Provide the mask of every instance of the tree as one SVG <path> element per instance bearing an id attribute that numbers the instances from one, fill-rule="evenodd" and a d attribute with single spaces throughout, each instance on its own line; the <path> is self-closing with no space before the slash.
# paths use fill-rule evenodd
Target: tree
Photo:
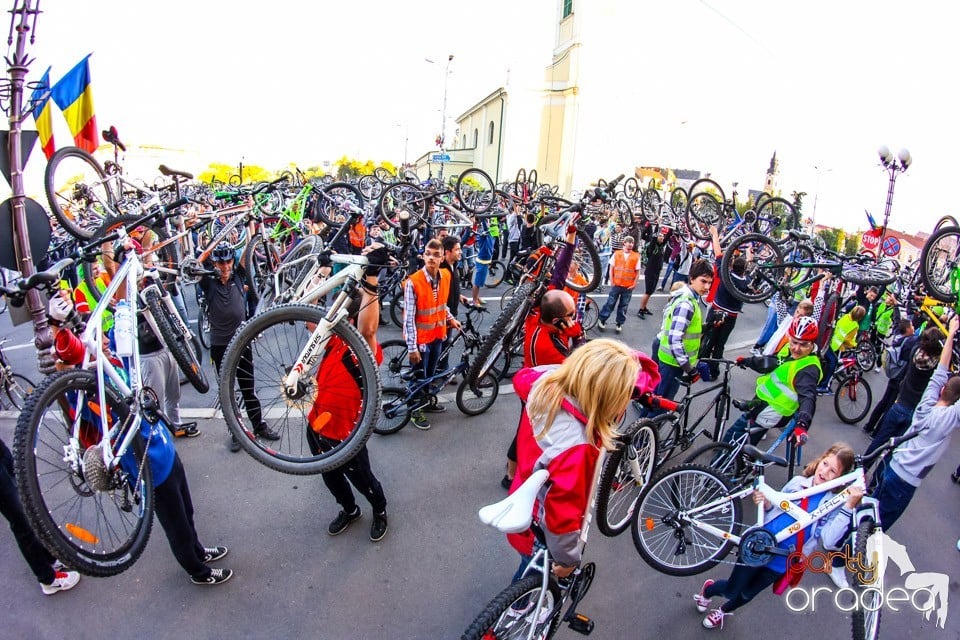
<path id="1" fill-rule="evenodd" d="M 206 171 L 202 172 L 197 178 L 202 182 L 208 183 L 219 182 L 225 184 L 234 184 L 240 182 L 239 166 L 218 163 L 211 163 Z M 254 183 L 273 179 L 276 174 L 256 165 L 243 165 L 242 183 Z"/>
<path id="2" fill-rule="evenodd" d="M 859 252 L 862 233 L 857 233 L 846 237 L 843 252 L 847 255 L 855 255 Z"/>
<path id="3" fill-rule="evenodd" d="M 824 228 L 817 231 L 816 235 L 822 239 L 826 248 L 833 250 L 838 250 L 842 241 L 840 237 L 841 231 L 833 228 Z"/>

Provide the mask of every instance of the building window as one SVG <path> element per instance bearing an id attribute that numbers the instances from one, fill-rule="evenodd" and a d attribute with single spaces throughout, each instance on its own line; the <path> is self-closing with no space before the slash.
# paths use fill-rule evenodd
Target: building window
<path id="1" fill-rule="evenodd" d="M 488 138 L 488 144 L 492 145 L 494 141 L 494 130 L 495 126 L 493 121 L 491 121 L 489 125 Z"/>
<path id="2" fill-rule="evenodd" d="M 573 0 L 563 0 L 562 18 L 565 18 L 572 14 Z"/>
<path id="3" fill-rule="evenodd" d="M 463 136 L 463 143 L 462 148 L 466 149 L 467 139 L 467 137 L 465 133 Z"/>
<path id="4" fill-rule="evenodd" d="M 475 149 L 478 145 L 478 129 L 475 129 L 474 132 L 473 142 L 473 146 Z"/>

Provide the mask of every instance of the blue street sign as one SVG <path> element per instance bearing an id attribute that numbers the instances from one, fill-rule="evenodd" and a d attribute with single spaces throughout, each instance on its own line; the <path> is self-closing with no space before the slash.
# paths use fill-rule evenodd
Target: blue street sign
<path id="1" fill-rule="evenodd" d="M 894 257 L 900 253 L 901 247 L 899 239 L 893 236 L 887 236 L 882 243 L 882 250 L 883 254 L 889 257 Z"/>
<path id="2" fill-rule="evenodd" d="M 431 154 L 431 162 L 448 162 L 451 160 L 451 156 L 448 154 Z"/>

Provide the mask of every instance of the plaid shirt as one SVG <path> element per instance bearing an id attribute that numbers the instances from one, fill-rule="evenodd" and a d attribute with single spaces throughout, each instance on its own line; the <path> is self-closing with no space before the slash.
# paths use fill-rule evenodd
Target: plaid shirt
<path id="1" fill-rule="evenodd" d="M 415 290 L 412 281 L 408 278 L 406 281 L 404 289 L 404 321 L 403 328 L 404 338 L 407 346 L 408 352 L 421 351 L 424 348 L 418 348 L 417 341 L 416 318 L 416 299 Z M 440 278 L 439 273 L 437 277 L 433 278 L 425 268 L 420 269 L 425 273 L 428 283 L 430 283 L 433 291 L 434 302 L 436 302 L 438 294 Z M 448 322 L 454 317 L 447 307 L 446 316 Z"/>
<path id="2" fill-rule="evenodd" d="M 668 327 L 666 339 L 667 350 L 673 355 L 681 369 L 689 370 L 689 360 L 683 346 L 683 337 L 693 318 L 698 298 L 687 286 L 676 294 L 681 297 L 673 308 L 672 315 Z M 661 343 L 665 337 L 660 335 Z"/>

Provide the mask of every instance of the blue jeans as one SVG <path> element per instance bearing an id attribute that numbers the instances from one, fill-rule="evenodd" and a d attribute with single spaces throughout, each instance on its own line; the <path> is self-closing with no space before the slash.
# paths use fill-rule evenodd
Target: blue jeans
<path id="1" fill-rule="evenodd" d="M 834 352 L 828 345 L 823 356 L 823 377 L 820 384 L 824 388 L 828 387 L 830 381 L 838 365 L 838 357 L 836 352 Z"/>
<path id="2" fill-rule="evenodd" d="M 743 413 L 726 431 L 721 438 L 721 442 L 729 443 L 746 432 L 752 426 L 752 421 L 747 418 L 747 414 Z M 750 444 L 755 446 L 762 440 L 762 434 L 750 436 Z"/>
<path id="3" fill-rule="evenodd" d="M 870 495 L 878 500 L 880 521 L 884 531 L 888 531 L 904 512 L 916 491 L 915 487 L 902 480 L 890 466 L 886 465 L 876 487 Z M 875 475 L 874 480 L 878 480 Z"/>
<path id="4" fill-rule="evenodd" d="M 676 271 L 676 260 L 672 260 L 668 262 L 666 272 L 661 282 L 660 287 L 662 289 L 664 289 L 668 280 Z"/>
<path id="5" fill-rule="evenodd" d="M 680 378 L 683 374 L 683 370 L 679 367 L 666 364 L 662 362 L 658 362 L 658 368 L 661 378 L 659 383 L 654 391 L 654 394 L 672 400 L 680 389 Z M 658 409 L 647 409 L 645 406 L 640 412 L 640 417 L 654 417 L 664 413 L 664 410 Z M 655 340 L 653 353 L 656 355 L 659 343 Z"/>
<path id="6" fill-rule="evenodd" d="M 724 612 L 729 613 L 749 602 L 762 591 L 776 582 L 783 575 L 764 566 L 758 567 L 736 565 L 727 580 L 718 580 L 704 590 L 704 596 L 711 598 L 721 595 L 729 599 L 719 607 Z"/>
<path id="7" fill-rule="evenodd" d="M 777 303 L 773 302 L 768 309 L 767 316 L 756 345 L 761 347 L 765 345 L 775 333 L 779 325 L 778 316 L 776 309 Z"/>
<path id="8" fill-rule="evenodd" d="M 621 325 L 625 323 L 627 309 L 631 300 L 633 292 L 632 288 L 628 288 L 615 285 L 612 286 L 608 295 L 608 299 L 599 313 L 599 320 L 605 323 L 612 313 L 616 304 L 616 324 Z"/>
<path id="9" fill-rule="evenodd" d="M 437 339 L 422 346 L 421 351 L 421 366 L 417 372 L 417 377 L 413 384 L 418 385 L 424 380 L 429 378 L 435 375 L 437 371 L 444 341 L 441 339 Z M 420 395 L 424 399 L 433 393 L 428 386 L 422 390 Z"/>
<path id="10" fill-rule="evenodd" d="M 868 455 L 885 443 L 892 437 L 897 437 L 904 434 L 911 424 L 914 410 L 902 404 L 898 400 L 890 409 L 883 418 L 879 425 L 875 430 L 873 439 L 863 455 Z"/>

